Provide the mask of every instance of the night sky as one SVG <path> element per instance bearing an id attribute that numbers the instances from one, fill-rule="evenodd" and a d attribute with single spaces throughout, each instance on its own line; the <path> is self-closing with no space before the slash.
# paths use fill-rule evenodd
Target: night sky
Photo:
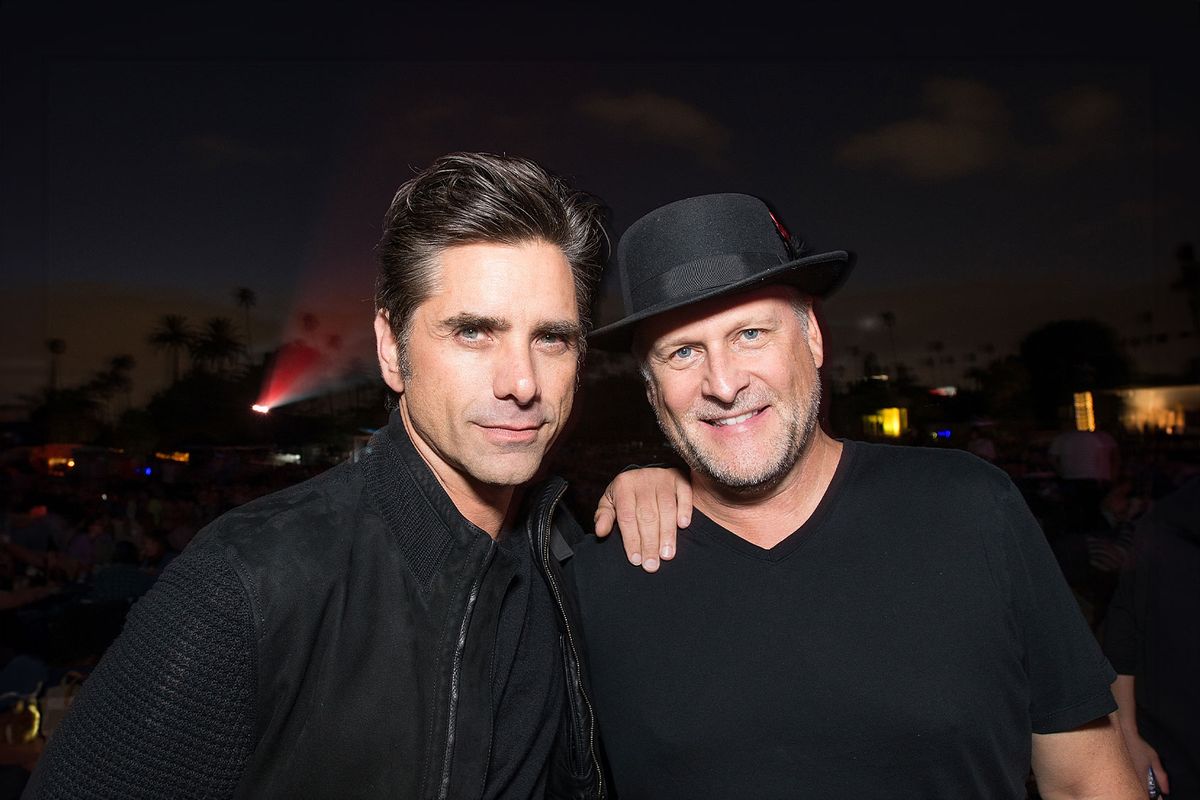
<path id="1" fill-rule="evenodd" d="M 437 13 L 404 4 L 375 7 L 331 5 L 320 14 L 277 4 L 252 13 L 221 5 L 128 6 L 6 2 L 1 4 L 0 311 L 0 405 L 46 384 L 49 337 L 67 341 L 60 383 L 82 382 L 118 352 L 136 356 L 136 398 L 163 387 L 167 360 L 144 343 L 159 316 L 178 312 L 196 324 L 218 314 L 244 325 L 232 291 L 242 285 L 258 293 L 251 315 L 253 348 L 260 353 L 296 335 L 299 314 L 316 313 L 322 336 L 341 336 L 340 359 L 373 358 L 369 342 L 375 241 L 391 194 L 417 168 L 453 149 L 508 152 L 532 157 L 603 199 L 612 208 L 613 236 L 657 205 L 695 194 L 738 190 L 767 198 L 793 230 L 818 249 L 849 248 L 859 257 L 854 274 L 824 308 L 833 377 L 851 377 L 866 351 L 893 358 L 880 313 L 894 313 L 897 355 L 916 367 L 936 340 L 952 355 L 1011 352 L 1022 335 L 1050 319 L 1092 317 L 1112 325 L 1122 338 L 1166 331 L 1169 343 L 1134 352 L 1143 370 L 1176 371 L 1196 349 L 1183 294 L 1171 290 L 1176 245 L 1200 239 L 1200 89 L 1198 5 L 1187 1 L 1113 18 L 1009 12 L 984 16 L 818 11 L 800 4 L 783 17 L 759 7 L 723 20 L 700 15 L 694 6 L 652 22 L 612 6 L 566 4 L 536 14 L 533 6 L 442 5 Z M 615 312 L 602 301 L 601 322 Z"/>

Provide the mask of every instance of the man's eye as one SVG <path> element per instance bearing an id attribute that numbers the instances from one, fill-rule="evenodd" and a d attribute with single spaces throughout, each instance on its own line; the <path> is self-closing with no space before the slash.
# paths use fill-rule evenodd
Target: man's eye
<path id="1" fill-rule="evenodd" d="M 672 360 L 686 360 L 691 358 L 695 351 L 689 346 L 684 346 L 674 351 L 671 355 Z"/>
<path id="2" fill-rule="evenodd" d="M 480 328 L 472 326 L 466 326 L 458 329 L 458 336 L 464 340 L 473 341 L 477 340 L 482 337 L 482 331 Z"/>
<path id="3" fill-rule="evenodd" d="M 748 341 L 754 341 L 760 338 L 762 333 L 762 329 L 747 329 L 742 331 L 742 337 Z"/>

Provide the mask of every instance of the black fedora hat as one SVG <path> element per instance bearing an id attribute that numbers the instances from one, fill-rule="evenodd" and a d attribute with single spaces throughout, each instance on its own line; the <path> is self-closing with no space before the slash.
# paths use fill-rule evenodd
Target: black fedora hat
<path id="1" fill-rule="evenodd" d="M 603 350 L 629 349 L 635 324 L 660 313 L 714 297 L 776 283 L 790 284 L 809 296 L 826 296 L 841 284 L 853 263 L 853 255 L 843 250 L 814 254 L 805 250 L 803 243 L 791 236 L 761 199 L 745 194 L 726 193 L 699 196 L 674 202 L 656 209 L 633 223 L 619 239 L 616 263 L 625 316 L 590 333 L 589 344 Z"/>

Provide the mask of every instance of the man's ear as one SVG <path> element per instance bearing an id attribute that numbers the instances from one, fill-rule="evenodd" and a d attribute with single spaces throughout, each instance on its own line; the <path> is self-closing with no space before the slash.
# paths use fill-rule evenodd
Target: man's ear
<path id="1" fill-rule="evenodd" d="M 815 364 L 818 368 L 822 367 L 824 358 L 823 349 L 823 338 L 821 330 L 813 305 L 811 303 L 806 311 L 808 318 L 807 343 L 814 360 Z"/>
<path id="2" fill-rule="evenodd" d="M 652 408 L 657 408 L 657 388 L 654 379 L 647 373 L 642 373 L 642 379 L 647 399 Z"/>
<path id="3" fill-rule="evenodd" d="M 379 308 L 374 321 L 374 325 L 377 344 L 377 353 L 382 377 L 387 386 L 395 392 L 401 395 L 404 391 L 404 382 L 399 363 L 399 348 L 386 311 Z"/>

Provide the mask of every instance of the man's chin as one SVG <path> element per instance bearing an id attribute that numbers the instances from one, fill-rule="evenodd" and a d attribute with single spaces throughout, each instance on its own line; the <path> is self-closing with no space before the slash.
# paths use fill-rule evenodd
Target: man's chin
<path id="1" fill-rule="evenodd" d="M 529 482 L 536 475 L 541 463 L 541 458 L 500 456 L 480 464 L 474 465 L 470 472 L 472 478 L 482 484 L 499 487 L 516 487 Z"/>

